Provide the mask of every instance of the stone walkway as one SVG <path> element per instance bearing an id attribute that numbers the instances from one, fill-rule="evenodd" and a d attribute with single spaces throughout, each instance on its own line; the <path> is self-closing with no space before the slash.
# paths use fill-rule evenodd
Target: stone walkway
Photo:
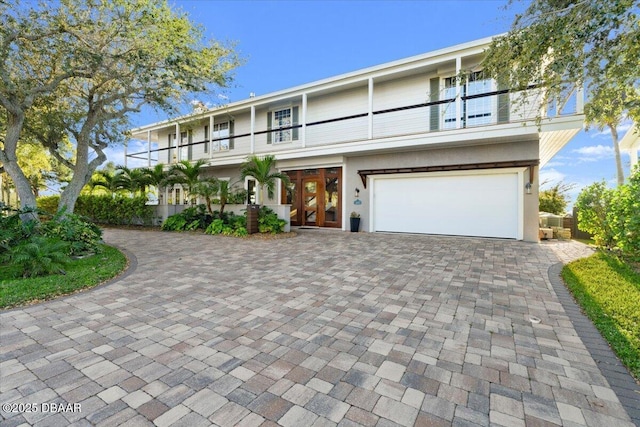
<path id="1" fill-rule="evenodd" d="M 105 239 L 136 256 L 129 274 L 110 284 L 56 301 L 0 313 L 0 398 L 2 406 L 0 424 L 47 426 L 79 425 L 290 426 L 438 426 L 633 426 L 629 416 L 574 327 L 548 278 L 550 266 L 587 253 L 580 243 L 538 244 L 500 240 L 430 236 L 329 232 L 305 229 L 296 238 L 270 241 L 248 240 L 191 234 L 106 230 Z"/>

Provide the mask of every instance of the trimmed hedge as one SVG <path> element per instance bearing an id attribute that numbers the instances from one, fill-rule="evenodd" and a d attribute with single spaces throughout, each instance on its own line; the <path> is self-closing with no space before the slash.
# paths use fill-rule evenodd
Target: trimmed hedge
<path id="1" fill-rule="evenodd" d="M 154 212 L 153 207 L 146 205 L 146 198 L 142 196 L 132 197 L 117 196 L 113 197 L 109 195 L 81 195 L 78 199 L 75 206 L 74 213 L 88 218 L 95 223 L 113 225 L 151 225 Z M 36 199 L 38 208 L 52 214 L 56 213 L 60 196 L 47 196 Z"/>

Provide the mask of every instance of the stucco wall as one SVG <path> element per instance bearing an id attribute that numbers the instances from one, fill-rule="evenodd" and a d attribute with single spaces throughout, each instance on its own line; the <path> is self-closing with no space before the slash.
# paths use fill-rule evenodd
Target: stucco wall
<path id="1" fill-rule="evenodd" d="M 370 188 L 365 189 L 357 170 L 389 168 L 431 166 L 506 161 L 538 159 L 538 141 L 533 140 L 522 142 L 472 146 L 443 149 L 436 149 L 411 152 L 401 152 L 352 157 L 347 157 L 344 177 L 347 189 L 343 201 L 347 218 L 353 210 L 361 214 L 361 230 L 367 230 L 369 226 Z M 531 194 L 524 194 L 524 230 L 523 237 L 525 241 L 538 241 L 538 171 L 536 166 Z M 362 205 L 354 205 L 354 192 L 356 187 L 360 189 L 359 198 Z M 529 178 L 528 169 L 525 173 L 525 183 Z M 525 192 L 524 188 L 520 189 Z"/>

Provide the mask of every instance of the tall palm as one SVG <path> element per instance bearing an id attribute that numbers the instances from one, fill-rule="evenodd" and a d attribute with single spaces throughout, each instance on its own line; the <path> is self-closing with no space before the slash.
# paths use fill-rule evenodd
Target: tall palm
<path id="1" fill-rule="evenodd" d="M 248 160 L 241 166 L 241 176 L 243 180 L 247 177 L 252 177 L 257 181 L 256 196 L 256 203 L 261 203 L 261 192 L 263 188 L 267 189 L 268 197 L 271 201 L 274 197 L 277 179 L 282 180 L 285 185 L 289 183 L 289 177 L 285 173 L 277 172 L 272 172 L 276 162 L 275 156 L 271 155 L 267 155 L 261 158 L 255 155 L 248 158 Z"/>
<path id="2" fill-rule="evenodd" d="M 192 163 L 187 160 L 183 160 L 176 164 L 171 166 L 169 170 L 169 176 L 166 181 L 171 184 L 179 184 L 186 190 L 193 201 L 194 197 L 193 190 L 200 180 L 200 177 L 204 170 L 203 166 L 206 164 L 206 160 L 201 159 L 193 163 Z"/>
<path id="3" fill-rule="evenodd" d="M 92 192 L 96 187 L 103 188 L 109 192 L 111 196 L 115 196 L 116 193 L 123 188 L 121 180 L 120 173 L 114 173 L 110 171 L 106 170 L 99 170 L 95 172 L 96 176 L 88 184 Z"/>
<path id="4" fill-rule="evenodd" d="M 146 178 L 146 182 L 147 186 L 151 186 L 155 188 L 153 191 L 157 197 L 159 197 L 160 191 L 160 187 L 165 186 L 167 182 L 168 173 L 165 169 L 163 164 L 159 163 L 152 168 L 143 168 L 142 171 Z"/>
<path id="5" fill-rule="evenodd" d="M 123 188 L 129 191 L 133 194 L 139 193 L 137 194 L 143 195 L 146 191 L 148 180 L 147 176 L 143 169 L 133 169 L 123 166 L 119 166 L 116 168 L 118 171 L 118 178 Z"/>

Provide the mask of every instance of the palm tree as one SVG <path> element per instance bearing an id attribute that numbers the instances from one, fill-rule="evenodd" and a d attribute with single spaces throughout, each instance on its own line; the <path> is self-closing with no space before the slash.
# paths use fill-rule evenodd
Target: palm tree
<path id="1" fill-rule="evenodd" d="M 194 188 L 200 180 L 200 176 L 203 171 L 203 167 L 208 161 L 201 159 L 192 164 L 192 163 L 187 160 L 183 160 L 176 164 L 171 166 L 169 170 L 169 175 L 167 179 L 167 183 L 174 184 L 179 184 L 186 190 L 194 202 L 193 193 Z"/>
<path id="2" fill-rule="evenodd" d="M 96 178 L 92 179 L 88 184 L 92 192 L 97 186 L 103 188 L 109 192 L 112 197 L 120 190 L 124 187 L 123 186 L 120 177 L 120 173 L 114 173 L 110 171 L 106 170 L 99 170 L 95 172 Z"/>
<path id="3" fill-rule="evenodd" d="M 243 180 L 247 177 L 251 177 L 255 179 L 257 183 L 256 194 L 256 203 L 260 205 L 261 199 L 261 190 L 266 187 L 268 196 L 271 201 L 274 198 L 276 182 L 278 178 L 286 185 L 289 181 L 289 177 L 285 173 L 277 172 L 272 172 L 272 169 L 275 165 L 276 160 L 274 155 L 267 155 L 261 158 L 255 155 L 248 158 L 248 160 L 241 166 L 241 177 Z"/>
<path id="4" fill-rule="evenodd" d="M 164 164 L 160 163 L 151 168 L 143 168 L 142 171 L 146 178 L 146 182 L 147 186 L 151 186 L 155 188 L 156 196 L 160 199 L 160 187 L 167 185 L 168 172 L 164 168 Z"/>
<path id="5" fill-rule="evenodd" d="M 119 170 L 118 177 L 120 183 L 123 188 L 129 191 L 133 194 L 139 193 L 140 195 L 144 195 L 148 182 L 148 178 L 143 169 L 131 169 L 125 166 L 119 166 L 115 169 Z"/>
<path id="6" fill-rule="evenodd" d="M 208 179 L 200 180 L 192 187 L 192 191 L 190 194 L 203 197 L 205 200 L 205 202 L 208 212 L 213 215 L 212 204 L 212 199 L 218 196 L 219 191 L 221 182 L 227 182 L 225 181 L 219 181 L 215 178 L 210 178 Z M 222 208 L 220 213 L 222 215 Z"/>

